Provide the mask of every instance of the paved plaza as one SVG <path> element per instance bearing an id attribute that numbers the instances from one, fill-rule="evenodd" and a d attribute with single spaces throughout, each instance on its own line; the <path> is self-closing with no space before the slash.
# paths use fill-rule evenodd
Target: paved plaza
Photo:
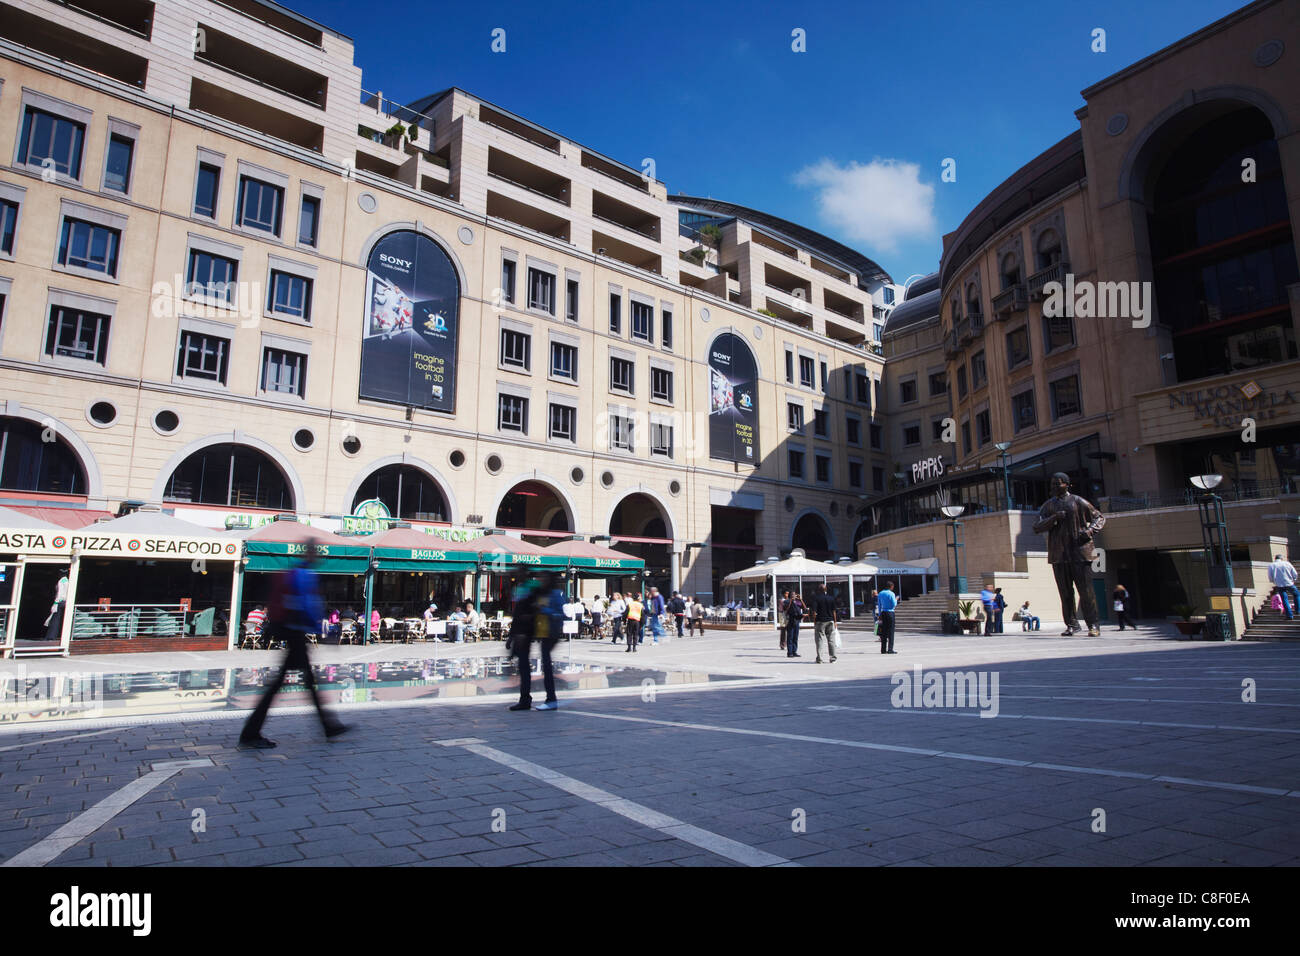
<path id="1" fill-rule="evenodd" d="M 1276 643 L 1196 643 L 1172 640 L 1162 624 L 1090 639 L 1016 632 L 990 637 L 899 635 L 897 655 L 883 656 L 865 631 L 850 631 L 837 663 L 816 665 L 810 634 L 797 660 L 784 657 L 772 632 L 714 633 L 625 654 L 623 647 L 574 641 L 572 661 L 591 672 L 628 668 L 600 689 L 563 689 L 558 712 L 508 712 L 513 682 L 494 693 L 341 706 L 352 732 L 327 744 L 312 713 L 290 699 L 272 711 L 265 732 L 280 745 L 269 752 L 236 749 L 241 709 L 6 726 L 0 734 L 0 862 L 32 866 L 255 865 L 1058 866 L 1064 865 L 1263 866 L 1295 864 L 1299 858 L 1300 646 Z M 274 652 L 39 661 L 42 669 L 160 670 L 274 663 Z M 500 644 L 318 648 L 317 665 L 421 656 L 497 657 Z M 971 674 L 969 699 L 940 695 L 954 672 Z"/>

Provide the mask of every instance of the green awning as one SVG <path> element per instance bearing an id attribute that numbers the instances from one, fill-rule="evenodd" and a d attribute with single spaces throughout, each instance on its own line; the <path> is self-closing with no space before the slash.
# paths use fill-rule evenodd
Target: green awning
<path id="1" fill-rule="evenodd" d="M 286 542 L 246 540 L 245 545 L 248 560 L 246 571 L 277 571 L 290 568 L 301 562 L 302 545 Z M 369 564 L 370 548 L 333 545 L 322 545 L 319 550 L 319 560 L 313 570 L 322 574 L 352 574 L 365 573 Z"/>
<path id="2" fill-rule="evenodd" d="M 428 573 L 440 573 L 473 572 L 478 566 L 478 556 L 476 552 L 453 551 L 437 548 L 429 549 L 383 548 L 375 547 L 374 556 L 379 571 L 422 571 Z"/>

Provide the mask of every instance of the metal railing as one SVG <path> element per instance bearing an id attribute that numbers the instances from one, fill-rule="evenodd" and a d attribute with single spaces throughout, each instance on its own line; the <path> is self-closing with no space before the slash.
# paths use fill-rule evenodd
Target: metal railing
<path id="1" fill-rule="evenodd" d="M 563 196 L 557 196 L 526 184 L 519 182 L 497 172 L 489 170 L 487 176 L 504 182 L 526 191 L 546 198 L 561 204 L 567 207 L 571 205 L 568 198 Z"/>
<path id="2" fill-rule="evenodd" d="M 643 238 L 658 242 L 659 238 L 656 230 L 648 232 L 640 228 L 618 220 L 593 212 L 592 218 L 611 224 L 623 229 L 631 232 Z"/>
<path id="3" fill-rule="evenodd" d="M 105 606 L 97 604 L 74 605 L 71 639 L 133 639 L 139 637 L 182 637 L 190 635 L 198 619 L 207 615 L 210 622 L 213 609 L 194 611 L 179 604 L 112 604 Z"/>
<path id="4" fill-rule="evenodd" d="M 1062 282 L 1070 267 L 1068 261 L 1062 259 L 1056 263 L 1030 276 L 1027 283 L 1028 294 L 1032 295 L 1041 291 L 1047 282 Z"/>
<path id="5" fill-rule="evenodd" d="M 995 315 L 1011 314 L 1027 310 L 1027 297 L 1025 283 L 1016 283 L 992 297 L 993 311 Z"/>
<path id="6" fill-rule="evenodd" d="M 435 119 L 425 114 L 411 109 L 384 97 L 380 94 L 361 90 L 361 105 L 375 109 L 380 114 L 398 119 L 421 128 L 428 130 L 432 139 L 435 127 Z"/>
<path id="7" fill-rule="evenodd" d="M 1129 496 L 1110 496 L 1102 502 L 1102 510 L 1106 513 L 1120 513 L 1170 507 L 1188 507 L 1196 505 L 1203 492 L 1190 488 L 1174 491 L 1150 492 Z M 1267 499 L 1297 492 L 1296 481 L 1288 480 L 1237 485 L 1215 492 L 1226 502 L 1234 502 Z"/>

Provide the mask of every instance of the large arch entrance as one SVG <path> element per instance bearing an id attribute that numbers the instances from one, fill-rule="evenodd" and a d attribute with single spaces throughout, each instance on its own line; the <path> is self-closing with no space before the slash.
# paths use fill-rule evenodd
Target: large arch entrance
<path id="1" fill-rule="evenodd" d="M 350 510 L 354 513 L 361 502 L 374 499 L 380 500 L 394 518 L 405 520 L 444 522 L 450 520 L 450 513 L 445 495 L 437 483 L 423 470 L 408 464 L 390 464 L 373 472 L 361 481 L 350 505 Z"/>
<path id="2" fill-rule="evenodd" d="M 503 497 L 497 511 L 494 522 L 496 527 L 523 532 L 522 539 L 544 546 L 552 544 L 558 539 L 574 533 L 574 520 L 565 501 L 557 491 L 547 484 L 536 480 L 527 480 L 515 484 Z"/>
<path id="3" fill-rule="evenodd" d="M 0 490 L 75 495 L 88 495 L 88 484 L 85 469 L 78 455 L 56 429 L 45 429 L 39 422 L 4 416 L 0 421 Z M 47 435 L 53 440 L 44 440 Z"/>
<path id="4" fill-rule="evenodd" d="M 834 558 L 831 531 L 825 519 L 816 512 L 807 512 L 796 521 L 792 531 L 791 542 L 791 549 L 803 549 L 808 559 L 820 561 Z"/>
<path id="5" fill-rule="evenodd" d="M 257 448 L 233 443 L 221 443 L 206 446 L 192 453 L 175 468 L 167 479 L 162 496 L 164 501 L 215 505 L 227 507 L 255 507 L 291 512 L 295 510 L 294 496 L 290 483 L 275 461 Z"/>
<path id="6" fill-rule="evenodd" d="M 671 571 L 672 538 L 666 515 L 661 506 L 654 498 L 642 493 L 632 493 L 620 500 L 613 512 L 609 525 L 612 546 L 618 550 L 641 558 L 645 563 L 645 585 L 657 587 L 663 594 L 670 595 L 672 590 Z M 631 578 L 610 581 L 610 590 L 641 590 Z"/>

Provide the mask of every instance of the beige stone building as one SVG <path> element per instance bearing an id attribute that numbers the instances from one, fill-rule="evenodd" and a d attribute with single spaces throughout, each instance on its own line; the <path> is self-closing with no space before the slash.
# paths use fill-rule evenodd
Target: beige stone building
<path id="1" fill-rule="evenodd" d="M 1300 372 L 1296 344 L 1300 323 L 1300 272 L 1294 239 L 1300 212 L 1300 10 L 1294 3 L 1260 0 L 1084 90 L 1078 130 L 1026 164 L 986 197 L 945 240 L 936 291 L 896 309 L 885 330 L 887 418 L 895 428 L 895 402 L 906 381 L 944 368 L 953 432 L 943 451 L 943 475 L 909 473 L 912 462 L 937 452 L 924 444 L 943 401 L 911 414 L 921 420 L 923 445 L 890 445 L 907 474 L 905 487 L 869 502 L 870 533 L 857 547 L 895 557 L 935 554 L 949 587 L 956 587 L 951 524 L 938 510 L 943 504 L 963 505 L 960 571 L 969 592 L 986 583 L 1002 585 L 1013 608 L 1027 598 L 1048 622 L 1062 616 L 1040 537 L 1031 528 L 1053 472 L 1070 474 L 1074 490 L 1097 504 L 1109 518 L 1098 542 L 1107 556 L 1094 582 L 1105 617 L 1111 588 L 1122 582 L 1133 592 L 1139 615 L 1163 616 L 1179 603 L 1227 608 L 1222 571 L 1205 560 L 1194 475 L 1219 474 L 1235 581 L 1234 610 L 1238 629 L 1270 593 L 1263 567 L 1273 554 L 1300 548 Z"/>
<path id="2" fill-rule="evenodd" d="M 697 253 L 700 203 L 669 195 L 663 182 L 454 87 L 405 106 L 364 90 L 349 38 L 272 2 L 256 0 L 81 0 L 76 6 L 16 0 L 0 7 L 0 425 L 0 502 L 74 528 L 131 502 L 155 504 L 208 528 L 238 527 L 290 512 L 325 528 L 349 530 L 378 500 L 391 516 L 447 534 L 505 527 L 540 541 L 573 534 L 601 538 L 646 557 L 653 582 L 710 598 L 723 574 L 795 545 L 822 559 L 851 553 L 862 499 L 888 467 L 879 393 L 884 360 L 877 341 L 895 286 L 879 265 L 813 232 L 741 207 L 704 209 L 723 222 L 721 243 Z"/>

